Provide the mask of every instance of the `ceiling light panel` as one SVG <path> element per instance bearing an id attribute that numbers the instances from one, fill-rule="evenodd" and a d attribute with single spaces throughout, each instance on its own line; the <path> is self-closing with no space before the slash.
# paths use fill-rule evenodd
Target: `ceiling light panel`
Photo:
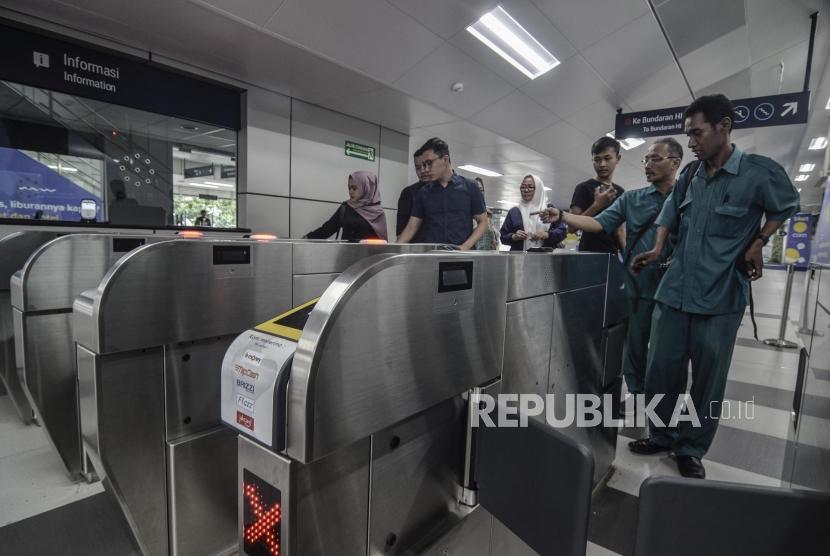
<path id="1" fill-rule="evenodd" d="M 637 138 L 629 138 L 625 139 L 617 139 L 624 150 L 630 150 L 639 146 L 645 143 L 645 140 Z M 614 132 L 610 132 L 605 135 L 611 138 L 615 138 Z"/>
<path id="2" fill-rule="evenodd" d="M 809 177 L 809 175 L 807 174 L 800 174 L 796 176 L 794 181 L 798 182 L 802 182 L 807 180 Z"/>
<path id="3" fill-rule="evenodd" d="M 827 138 L 822 136 L 823 137 L 816 137 L 812 139 L 809 145 L 809 150 L 819 150 L 824 149 L 827 145 Z"/>
<path id="4" fill-rule="evenodd" d="M 507 12 L 500 5 L 484 15 L 466 30 L 529 78 L 535 79 L 557 66 L 560 62 Z"/>
<path id="5" fill-rule="evenodd" d="M 471 164 L 467 164 L 458 167 L 458 169 L 467 171 L 479 174 L 484 176 L 491 177 L 501 177 L 503 174 L 484 168 L 480 167 Z"/>
<path id="6" fill-rule="evenodd" d="M 812 163 L 806 163 L 799 166 L 799 172 L 806 173 L 812 172 L 815 168 L 816 165 Z"/>

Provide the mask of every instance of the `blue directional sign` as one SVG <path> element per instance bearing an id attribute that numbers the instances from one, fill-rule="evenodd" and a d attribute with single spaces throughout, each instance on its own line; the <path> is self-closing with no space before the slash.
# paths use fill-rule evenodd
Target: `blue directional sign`
<path id="1" fill-rule="evenodd" d="M 801 92 L 733 100 L 735 111 L 734 129 L 742 129 L 807 123 L 808 116 L 809 90 Z M 686 106 L 631 113 L 618 114 L 616 118 L 615 136 L 619 139 L 683 134 L 683 113 Z"/>

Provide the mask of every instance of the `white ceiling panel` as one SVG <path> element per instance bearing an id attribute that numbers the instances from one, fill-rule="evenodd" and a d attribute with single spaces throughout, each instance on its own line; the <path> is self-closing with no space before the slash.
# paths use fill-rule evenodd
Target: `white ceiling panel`
<path id="1" fill-rule="evenodd" d="M 471 117 L 472 122 L 495 132 L 512 140 L 519 141 L 543 129 L 559 120 L 557 116 L 534 101 L 520 91 L 514 91 Z"/>
<path id="2" fill-rule="evenodd" d="M 596 73 L 585 61 L 582 56 L 578 55 L 570 58 L 549 72 L 524 86 L 522 91 L 561 118 L 565 118 L 577 112 L 581 109 L 602 99 L 610 101 L 613 97 L 613 93 Z"/>
<path id="3" fill-rule="evenodd" d="M 809 38 L 810 27 L 811 23 L 808 16 L 815 10 L 808 5 L 795 1 L 782 2 L 778 0 L 745 0 L 747 16 L 747 26 L 749 30 L 749 44 L 752 61 L 756 62 L 773 55 Z"/>
<path id="4" fill-rule="evenodd" d="M 806 67 L 808 44 L 806 40 L 774 55 L 756 63 L 749 69 L 752 96 L 760 96 L 778 94 L 778 92 L 793 92 L 801 90 L 803 86 Z M 823 70 L 821 58 L 814 58 L 814 72 Z M 781 75 L 781 63 L 783 63 L 783 75 Z"/>
<path id="5" fill-rule="evenodd" d="M 695 51 L 680 58 L 680 63 L 693 89 L 697 91 L 743 70 L 749 66 L 749 50 L 746 27 L 742 26 Z"/>
<path id="6" fill-rule="evenodd" d="M 598 138 L 614 128 L 616 119 L 616 107 L 603 100 L 592 104 L 565 119 L 567 122 L 589 137 Z"/>
<path id="7" fill-rule="evenodd" d="M 448 142 L 451 148 L 453 142 L 460 143 L 472 147 L 498 145 L 510 143 L 510 140 L 490 131 L 466 121 L 458 121 L 445 123 L 424 127 L 417 130 L 419 135 L 427 138 L 434 137 L 438 137 Z"/>
<path id="8" fill-rule="evenodd" d="M 246 0 L 242 1 L 236 0 L 187 0 L 193 3 L 201 5 L 205 7 L 229 14 L 234 17 L 239 18 L 259 26 L 264 25 L 277 10 L 286 0 Z"/>
<path id="9" fill-rule="evenodd" d="M 745 24 L 744 0 L 696 0 L 692 2 L 685 0 L 670 0 L 659 7 L 657 12 L 670 39 L 677 55 L 681 57 L 700 48 L 707 43 L 713 41 L 722 36 Z"/>
<path id="10" fill-rule="evenodd" d="M 429 102 L 463 118 L 469 117 L 510 92 L 514 88 L 497 75 L 451 45 L 445 43 L 419 63 L 393 85 L 398 88 L 422 100 Z M 464 84 L 464 92 L 454 93 L 451 88 L 456 81 Z"/>
<path id="11" fill-rule="evenodd" d="M 579 167 L 582 161 L 589 166 L 591 157 L 590 148 L 595 140 L 580 131 L 566 121 L 561 121 L 526 139 L 524 143 L 534 149 L 549 156 L 568 162 L 572 165 Z"/>
<path id="12" fill-rule="evenodd" d="M 421 0 L 417 2 L 410 0 L 387 0 L 392 4 L 444 39 L 448 39 L 464 29 L 499 4 L 498 0 Z"/>
<path id="13" fill-rule="evenodd" d="M 647 78 L 657 70 L 674 61 L 660 29 L 652 14 L 648 13 L 582 51 L 583 56 L 615 91 L 620 91 Z"/>
<path id="14" fill-rule="evenodd" d="M 685 105 L 691 102 L 691 96 L 676 64 L 672 62 L 654 73 L 639 83 L 632 90 L 625 92 L 624 101 L 631 111 L 639 111 Z"/>
<path id="15" fill-rule="evenodd" d="M 442 39 L 404 13 L 382 0 L 351 0 L 347 2 L 332 2 L 328 0 L 287 0 L 265 27 L 270 30 L 311 50 L 385 83 L 391 83 L 402 75 L 412 66 L 442 44 Z"/>
<path id="16" fill-rule="evenodd" d="M 457 117 L 410 97 L 404 93 L 388 87 L 382 87 L 371 91 L 324 102 L 325 106 L 390 128 L 408 134 L 411 129 L 459 120 Z"/>
<path id="17" fill-rule="evenodd" d="M 600 40 L 613 32 L 645 14 L 649 11 L 647 2 L 643 0 L 585 0 L 575 1 L 533 0 L 538 7 L 548 18 L 553 25 L 562 32 L 577 49 L 581 50 Z"/>

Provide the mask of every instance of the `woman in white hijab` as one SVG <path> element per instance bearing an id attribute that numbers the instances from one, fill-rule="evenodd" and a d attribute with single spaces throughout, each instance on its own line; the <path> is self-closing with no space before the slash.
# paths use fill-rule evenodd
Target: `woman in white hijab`
<path id="1" fill-rule="evenodd" d="M 567 236 L 567 228 L 561 220 L 558 224 L 550 225 L 542 222 L 540 215 L 548 206 L 544 183 L 538 175 L 526 175 L 520 185 L 521 202 L 518 206 L 510 209 L 500 231 L 501 240 L 503 244 L 510 245 L 512 251 L 523 250 L 540 247 L 555 247 Z"/>

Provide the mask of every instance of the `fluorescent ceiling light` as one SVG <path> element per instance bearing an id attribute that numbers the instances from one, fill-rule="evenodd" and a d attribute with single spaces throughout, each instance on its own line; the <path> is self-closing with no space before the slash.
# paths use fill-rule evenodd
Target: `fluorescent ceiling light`
<path id="1" fill-rule="evenodd" d="M 799 182 L 806 181 L 809 177 L 809 175 L 807 174 L 798 174 L 800 175 L 796 176 L 794 181 Z"/>
<path id="2" fill-rule="evenodd" d="M 812 172 L 815 168 L 815 164 L 811 163 L 806 163 L 799 166 L 799 172 L 806 173 Z"/>
<path id="3" fill-rule="evenodd" d="M 808 150 L 820 150 L 826 147 L 828 142 L 826 137 L 820 136 L 822 137 L 816 137 L 812 139 L 809 145 Z"/>
<path id="4" fill-rule="evenodd" d="M 214 185 L 222 187 L 235 187 L 233 186 L 235 185 L 222 182 L 204 181 L 206 182 L 202 182 L 202 183 L 210 185 Z"/>
<path id="5" fill-rule="evenodd" d="M 560 64 L 559 60 L 544 47 L 507 12 L 500 5 L 484 15 L 466 30 L 503 58 L 529 78 L 533 80 Z"/>
<path id="6" fill-rule="evenodd" d="M 798 188 L 797 191 L 800 193 L 802 190 L 802 188 Z"/>
<path id="7" fill-rule="evenodd" d="M 515 202 L 503 200 L 499 200 L 496 202 L 509 205 L 516 205 L 517 203 Z"/>
<path id="8" fill-rule="evenodd" d="M 830 110 L 830 98 L 828 98 L 828 101 L 825 108 L 826 109 Z"/>
<path id="9" fill-rule="evenodd" d="M 210 189 L 218 189 L 218 186 L 208 184 L 198 183 L 186 183 L 182 186 L 187 187 L 203 188 Z"/>
<path id="10" fill-rule="evenodd" d="M 549 187 L 545 186 L 544 189 L 546 191 L 551 191 L 553 190 Z"/>
<path id="11" fill-rule="evenodd" d="M 458 167 L 458 169 L 467 171 L 490 177 L 499 177 L 503 175 L 500 173 L 470 164 L 466 164 Z"/>
<path id="12" fill-rule="evenodd" d="M 617 139 L 620 143 L 624 150 L 630 150 L 639 146 L 645 143 L 645 140 L 637 138 L 628 138 L 626 139 Z M 616 138 L 613 131 L 605 135 L 611 138 Z"/>

